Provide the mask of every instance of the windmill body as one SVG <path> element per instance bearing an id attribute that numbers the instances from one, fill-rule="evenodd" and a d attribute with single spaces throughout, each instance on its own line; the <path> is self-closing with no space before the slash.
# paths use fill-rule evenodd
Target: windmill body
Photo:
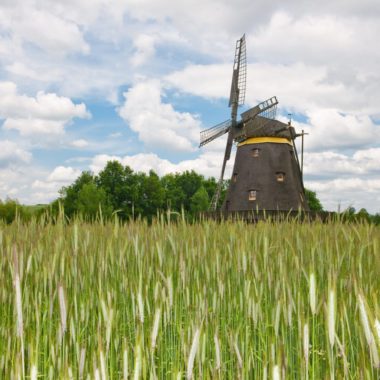
<path id="1" fill-rule="evenodd" d="M 237 122 L 237 114 L 238 106 L 244 102 L 246 75 L 245 40 L 244 35 L 236 44 L 235 58 L 230 97 L 231 119 L 216 126 L 201 132 L 201 138 L 200 147 L 223 135 L 228 133 L 227 142 L 221 173 L 216 193 L 210 207 L 212 211 L 216 211 L 219 201 L 223 182 L 226 163 L 230 157 L 232 143 L 237 142 L 237 150 L 231 179 L 221 210 L 225 212 L 233 212 L 255 210 L 276 210 L 281 211 L 300 210 L 309 211 L 304 189 L 297 151 L 294 141 L 297 136 L 293 127 L 275 119 L 276 110 L 278 101 L 274 96 L 241 114 L 241 120 Z"/>

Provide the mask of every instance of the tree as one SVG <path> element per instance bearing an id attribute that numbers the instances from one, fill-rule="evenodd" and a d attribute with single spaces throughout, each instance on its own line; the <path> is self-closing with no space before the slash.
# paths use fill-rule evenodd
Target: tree
<path id="1" fill-rule="evenodd" d="M 114 210 L 119 210 L 119 215 L 124 218 L 130 216 L 132 212 L 132 207 L 131 206 L 138 200 L 136 175 L 134 174 L 132 169 L 127 166 L 123 167 L 121 163 L 117 161 L 109 161 L 104 169 L 99 174 L 96 180 L 97 185 L 104 190 L 109 202 Z"/>
<path id="2" fill-rule="evenodd" d="M 140 191 L 140 200 L 139 205 L 143 216 L 150 217 L 154 216 L 157 212 L 163 208 L 164 194 L 160 179 L 156 173 L 152 169 L 148 176 L 144 175 L 142 176 Z"/>
<path id="3" fill-rule="evenodd" d="M 193 170 L 191 171 L 186 171 L 182 174 L 178 174 L 177 181 L 178 186 L 184 194 L 184 197 L 182 205 L 186 211 L 190 211 L 191 199 L 196 192 L 202 184 L 204 180 L 203 176 L 198 174 Z"/>
<path id="4" fill-rule="evenodd" d="M 204 179 L 202 185 L 205 189 L 207 192 L 209 199 L 211 200 L 215 193 L 217 188 L 217 183 L 214 177 L 210 177 L 212 178 Z"/>
<path id="5" fill-rule="evenodd" d="M 27 213 L 25 212 L 24 207 L 19 204 L 18 201 L 13 199 L 7 198 L 3 203 L 0 199 L 0 219 L 4 220 L 5 222 L 9 224 L 13 222 L 16 218 L 16 215 L 19 216 L 24 219 L 27 217 Z"/>
<path id="6" fill-rule="evenodd" d="M 311 211 L 317 211 L 315 212 L 323 211 L 323 207 L 320 201 L 317 197 L 316 192 L 315 192 L 311 190 L 305 189 L 305 193 L 308 204 Z"/>
<path id="7" fill-rule="evenodd" d="M 161 183 L 164 193 L 164 202 L 163 206 L 167 209 L 174 211 L 180 211 L 185 202 L 186 195 L 179 183 L 181 174 L 175 173 L 177 174 L 168 174 L 161 178 Z"/>
<path id="8" fill-rule="evenodd" d="M 370 215 L 366 209 L 365 208 L 361 208 L 356 215 L 356 219 L 362 221 L 370 222 Z"/>
<path id="9" fill-rule="evenodd" d="M 78 195 L 84 185 L 89 184 L 94 184 L 94 177 L 92 173 L 88 171 L 84 171 L 74 182 L 72 185 L 62 188 L 59 192 L 61 196 L 61 200 L 64 207 L 65 214 L 70 217 L 74 215 L 78 210 Z"/>
<path id="10" fill-rule="evenodd" d="M 112 207 L 109 203 L 105 192 L 102 188 L 98 188 L 94 183 L 88 183 L 84 184 L 78 194 L 77 201 L 77 211 L 85 217 L 89 218 L 93 220 L 99 213 L 101 208 L 101 212 L 104 217 L 109 217 L 112 213 Z"/>
<path id="11" fill-rule="evenodd" d="M 371 221 L 376 225 L 380 225 L 380 213 L 377 213 L 371 217 Z"/>
<path id="12" fill-rule="evenodd" d="M 192 215 L 196 215 L 198 212 L 207 211 L 210 202 L 208 194 L 204 186 L 202 184 L 192 197 L 190 207 Z"/>

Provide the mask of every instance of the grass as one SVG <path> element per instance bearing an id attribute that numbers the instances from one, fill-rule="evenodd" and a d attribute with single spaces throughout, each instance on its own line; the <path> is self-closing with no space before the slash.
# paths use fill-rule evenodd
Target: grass
<path id="1" fill-rule="evenodd" d="M 149 225 L 143 221 L 122 224 L 117 221 L 91 224 L 78 220 L 66 225 L 62 219 L 54 223 L 32 221 L 26 224 L 19 222 L 0 226 L 0 378 L 94 379 L 263 379 L 267 378 L 312 379 L 374 379 L 379 378 L 380 318 L 380 228 L 364 224 L 299 224 L 295 222 L 247 224 L 202 222 L 190 225 L 183 221 L 167 224 L 162 218 Z"/>

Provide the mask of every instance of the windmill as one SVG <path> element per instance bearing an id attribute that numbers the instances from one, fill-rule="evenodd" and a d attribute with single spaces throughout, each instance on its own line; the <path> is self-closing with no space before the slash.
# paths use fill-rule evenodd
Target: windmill
<path id="1" fill-rule="evenodd" d="M 306 199 L 296 147 L 294 141 L 297 135 L 290 122 L 286 124 L 275 119 L 278 102 L 277 97 L 273 96 L 241 114 L 241 120 L 237 120 L 238 107 L 244 104 L 245 98 L 247 65 L 246 60 L 246 48 L 245 35 L 236 42 L 233 71 L 229 104 L 231 108 L 231 119 L 201 132 L 200 147 L 209 143 L 224 134 L 228 134 L 220 178 L 217 185 L 217 189 L 210 205 L 211 211 L 216 211 L 222 190 L 226 163 L 230 159 L 233 142 L 237 143 L 237 149 L 232 176 L 221 211 L 275 210 L 285 211 L 302 209 L 309 210 Z"/>

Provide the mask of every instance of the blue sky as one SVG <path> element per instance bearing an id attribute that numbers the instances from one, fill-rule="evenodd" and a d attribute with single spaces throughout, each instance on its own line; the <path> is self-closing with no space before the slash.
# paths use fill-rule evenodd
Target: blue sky
<path id="1" fill-rule="evenodd" d="M 69 0 L 62 2 L 47 0 L 7 0 L 0 3 L 0 198 L 11 197 L 28 204 L 49 202 L 57 197 L 59 189 L 75 180 L 82 170 L 100 171 L 109 159 L 116 159 L 138 171 L 156 170 L 159 174 L 193 169 L 207 176 L 219 176 L 225 142 L 222 138 L 198 150 L 199 131 L 229 118 L 228 100 L 235 41 L 246 32 L 248 67 L 246 108 L 276 94 L 280 103 L 278 117 L 285 121 L 292 112 L 294 126 L 307 132 L 305 152 L 305 184 L 316 192 L 328 210 L 352 206 L 380 213 L 380 105 L 380 51 L 376 49 L 379 32 L 380 3 L 373 0 L 319 1 L 268 1 L 186 0 L 177 3 L 169 0 Z M 233 156 L 227 168 L 227 176 L 233 166 Z"/>

